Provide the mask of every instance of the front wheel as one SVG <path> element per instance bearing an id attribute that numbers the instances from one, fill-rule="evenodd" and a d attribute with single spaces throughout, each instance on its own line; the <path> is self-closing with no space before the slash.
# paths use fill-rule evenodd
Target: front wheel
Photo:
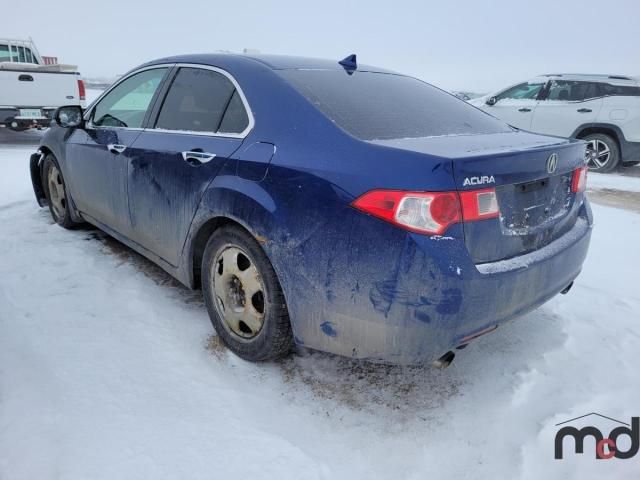
<path id="1" fill-rule="evenodd" d="M 52 218 L 57 224 L 65 228 L 69 229 L 79 225 L 71 217 L 69 197 L 61 170 L 54 156 L 49 153 L 44 160 L 42 171 L 43 187 Z"/>
<path id="2" fill-rule="evenodd" d="M 589 170 L 602 173 L 607 173 L 613 171 L 620 161 L 620 152 L 617 142 L 610 136 L 603 134 L 592 134 L 583 138 L 587 143 L 587 162 Z"/>
<path id="3" fill-rule="evenodd" d="M 204 254 L 202 266 L 202 287 L 205 301 L 210 318 L 217 333 L 231 350 L 239 356 L 250 361 L 263 361 L 272 360 L 286 356 L 293 346 L 293 338 L 284 295 L 274 269 L 257 241 L 237 225 L 216 230 L 208 241 Z"/>

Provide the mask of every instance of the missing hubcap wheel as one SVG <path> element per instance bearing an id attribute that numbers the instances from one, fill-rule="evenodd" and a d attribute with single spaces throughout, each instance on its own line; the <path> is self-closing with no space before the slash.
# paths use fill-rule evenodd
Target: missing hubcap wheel
<path id="1" fill-rule="evenodd" d="M 263 326 L 265 314 L 265 290 L 263 282 L 257 267 L 246 252 L 237 246 L 228 245 L 221 249 L 217 254 L 215 258 L 213 278 L 211 279 L 216 296 L 216 306 L 218 313 L 225 326 L 230 332 L 243 339 L 248 340 L 258 335 Z"/>

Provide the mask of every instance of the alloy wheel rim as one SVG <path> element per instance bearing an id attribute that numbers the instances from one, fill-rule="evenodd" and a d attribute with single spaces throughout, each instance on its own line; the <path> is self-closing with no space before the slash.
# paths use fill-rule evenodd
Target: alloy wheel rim
<path id="1" fill-rule="evenodd" d="M 49 195 L 52 208 L 57 218 L 62 218 L 66 210 L 66 199 L 63 182 L 59 171 L 56 166 L 52 166 L 49 171 L 48 176 L 48 181 Z"/>
<path id="2" fill-rule="evenodd" d="M 262 278 L 255 264 L 249 255 L 239 247 L 232 245 L 226 245 L 218 251 L 214 263 L 214 269 L 211 280 L 215 299 L 215 307 L 227 331 L 243 340 L 250 340 L 256 337 L 263 327 L 266 310 L 266 293 Z"/>
<path id="3" fill-rule="evenodd" d="M 601 140 L 597 139 L 593 139 L 588 142 L 587 147 L 587 160 L 589 169 L 594 170 L 599 170 L 605 168 L 609 162 L 611 157 L 611 151 L 609 146 Z"/>

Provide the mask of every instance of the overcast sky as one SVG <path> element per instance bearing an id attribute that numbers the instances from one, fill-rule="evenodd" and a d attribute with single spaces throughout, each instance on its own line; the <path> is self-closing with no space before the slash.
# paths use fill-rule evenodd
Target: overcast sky
<path id="1" fill-rule="evenodd" d="M 86 77 L 114 76 L 150 59 L 173 54 L 226 50 L 241 52 L 243 48 L 257 49 L 264 53 L 288 54 L 339 59 L 357 52 L 359 61 L 414 75 L 444 88 L 485 92 L 543 73 L 558 72 L 640 74 L 640 0 L 478 1 L 409 1 L 289 0 L 270 1 L 160 0 L 4 0 L 0 9 L 3 37 L 32 37 L 43 55 L 58 56 L 61 62 L 77 64 Z"/>

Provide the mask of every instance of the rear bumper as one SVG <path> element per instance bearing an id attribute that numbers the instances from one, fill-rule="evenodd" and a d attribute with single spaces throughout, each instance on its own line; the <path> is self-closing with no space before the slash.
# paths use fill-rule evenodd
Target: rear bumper
<path id="1" fill-rule="evenodd" d="M 621 140 L 621 160 L 623 163 L 640 161 L 640 142 L 630 142 L 625 140 Z"/>
<path id="2" fill-rule="evenodd" d="M 333 243 L 327 266 L 316 281 L 306 274 L 288 277 L 285 286 L 296 342 L 308 347 L 352 357 L 397 364 L 417 364 L 434 360 L 447 351 L 468 342 L 474 337 L 536 308 L 564 289 L 578 276 L 587 253 L 593 221 L 591 211 L 586 201 L 580 208 L 579 219 L 570 231 L 545 247 L 512 260 L 476 265 L 472 262 L 459 231 L 454 227 L 450 237 L 436 238 L 404 233 L 404 238 L 398 236 L 399 229 L 387 232 L 396 238 L 384 238 L 380 230 L 389 228 L 377 220 L 361 215 L 347 239 L 348 244 Z M 336 258 L 344 247 L 344 262 Z M 296 271 L 302 272 L 305 265 L 299 265 Z"/>
<path id="3" fill-rule="evenodd" d="M 49 128 L 55 109 L 43 107 L 29 107 L 32 109 L 40 109 L 42 113 L 42 116 L 38 118 L 22 118 L 19 114 L 19 108 L 0 108 L 0 127 L 8 128 L 16 130 L 23 130 L 31 128 Z"/>

